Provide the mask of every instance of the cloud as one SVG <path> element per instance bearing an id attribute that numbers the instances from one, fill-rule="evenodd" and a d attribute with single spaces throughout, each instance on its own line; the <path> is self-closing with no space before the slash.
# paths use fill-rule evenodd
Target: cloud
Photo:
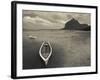
<path id="1" fill-rule="evenodd" d="M 48 20 L 38 17 L 39 16 L 35 17 L 25 16 L 24 18 L 23 16 L 23 21 L 24 29 L 36 29 L 34 30 L 39 29 L 57 29 L 62 28 L 61 24 L 55 23 L 53 23 Z"/>
<path id="2" fill-rule="evenodd" d="M 45 19 L 38 17 L 39 16 L 35 17 L 25 16 L 23 20 L 26 22 L 31 22 L 29 23 L 38 24 L 36 23 L 41 24 L 49 24 L 47 25 L 52 24 L 51 22 Z"/>
<path id="3" fill-rule="evenodd" d="M 66 13 L 64 12 L 52 12 L 38 11 L 27 10 L 23 10 L 23 19 L 24 23 L 30 24 L 34 26 L 32 27 L 37 26 L 39 27 L 40 25 L 40 29 L 42 27 L 43 28 L 47 28 L 45 27 L 52 29 L 50 28 L 55 29 L 59 29 L 64 27 L 65 23 L 73 18 L 74 18 L 80 22 L 80 23 L 85 24 L 90 24 L 90 14 L 86 13 L 75 13 L 69 12 L 71 13 L 67 12 Z"/>
<path id="4" fill-rule="evenodd" d="M 23 14 L 23 16 L 28 16 L 33 17 L 33 18 L 38 16 L 39 17 L 52 23 L 62 23 L 63 21 L 67 19 L 67 16 L 65 14 L 67 13 L 62 13 L 52 12 L 48 12 L 34 11 L 29 11 L 25 10 Z M 60 22 L 60 21 L 61 21 L 62 22 Z"/>

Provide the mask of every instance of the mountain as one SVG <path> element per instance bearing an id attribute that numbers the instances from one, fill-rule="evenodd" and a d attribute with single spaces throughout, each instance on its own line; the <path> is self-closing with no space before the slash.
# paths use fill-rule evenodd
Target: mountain
<path id="1" fill-rule="evenodd" d="M 79 30 L 90 31 L 90 26 L 87 24 L 80 24 L 76 19 L 72 18 L 71 20 L 65 23 L 65 25 L 64 29 L 71 30 Z"/>

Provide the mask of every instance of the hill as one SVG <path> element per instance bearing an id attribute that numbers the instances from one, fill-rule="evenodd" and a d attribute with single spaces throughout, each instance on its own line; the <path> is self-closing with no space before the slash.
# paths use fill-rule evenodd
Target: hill
<path id="1" fill-rule="evenodd" d="M 77 20 L 73 18 L 74 19 L 72 19 L 69 21 L 65 23 L 65 25 L 64 29 L 71 30 L 79 30 L 90 31 L 90 26 L 87 24 L 80 24 Z"/>

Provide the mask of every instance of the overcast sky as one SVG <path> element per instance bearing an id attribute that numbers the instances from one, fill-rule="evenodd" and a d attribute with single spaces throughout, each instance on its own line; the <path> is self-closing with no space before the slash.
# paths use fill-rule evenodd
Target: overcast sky
<path id="1" fill-rule="evenodd" d="M 90 26 L 90 14 L 88 13 L 73 13 L 69 12 L 71 13 L 67 12 L 47 12 L 41 11 L 27 10 L 23 10 L 23 24 L 24 28 L 29 29 L 60 29 L 64 27 L 65 23 L 73 18 L 74 18 L 80 22 L 82 24 L 89 24 Z"/>

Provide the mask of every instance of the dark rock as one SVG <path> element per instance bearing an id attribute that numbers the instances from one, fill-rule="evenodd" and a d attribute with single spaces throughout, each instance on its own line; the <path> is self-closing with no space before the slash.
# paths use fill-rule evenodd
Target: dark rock
<path id="1" fill-rule="evenodd" d="M 90 26 L 87 24 L 80 24 L 77 20 L 73 18 L 74 19 L 72 19 L 66 23 L 65 22 L 65 26 L 64 29 L 71 30 L 82 30 L 89 31 L 90 30 Z"/>

